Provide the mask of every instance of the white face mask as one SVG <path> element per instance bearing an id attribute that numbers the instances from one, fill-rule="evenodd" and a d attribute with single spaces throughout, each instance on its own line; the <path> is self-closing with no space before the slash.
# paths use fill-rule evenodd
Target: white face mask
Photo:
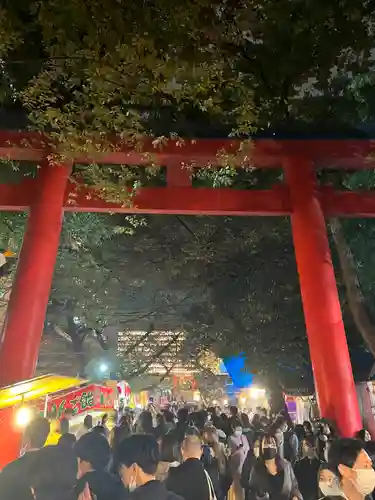
<path id="1" fill-rule="evenodd" d="M 132 478 L 129 483 L 128 488 L 129 492 L 132 492 L 137 488 L 136 481 Z"/>
<path id="2" fill-rule="evenodd" d="M 371 468 L 371 469 L 356 469 L 357 477 L 355 482 L 355 486 L 359 493 L 363 494 L 365 496 L 371 494 L 375 488 L 375 470 Z"/>
<path id="3" fill-rule="evenodd" d="M 319 481 L 319 488 L 322 493 L 325 497 L 342 496 L 342 491 L 340 487 L 339 482 L 337 478 L 334 478 L 331 484 L 327 482 L 323 481 Z"/>
<path id="4" fill-rule="evenodd" d="M 238 429 L 238 428 L 234 430 L 234 436 L 238 437 L 242 435 L 242 429 Z"/>

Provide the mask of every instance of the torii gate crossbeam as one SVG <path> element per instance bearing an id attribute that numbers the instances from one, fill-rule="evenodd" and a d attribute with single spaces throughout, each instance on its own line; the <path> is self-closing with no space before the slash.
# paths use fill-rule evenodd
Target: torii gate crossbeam
<path id="1" fill-rule="evenodd" d="M 106 203 L 86 188 L 78 191 L 68 180 L 73 163 L 89 163 L 93 159 L 81 156 L 73 158 L 69 163 L 52 168 L 45 163 L 53 145 L 47 139 L 35 134 L 4 132 L 0 134 L 0 157 L 16 160 L 27 160 L 43 162 L 36 180 L 27 180 L 16 186 L 0 186 L 0 209 L 5 210 L 29 210 L 29 219 L 14 284 L 9 302 L 8 313 L 0 351 L 0 383 L 4 385 L 33 376 L 35 369 L 56 257 L 64 210 L 133 212 L 146 213 L 176 213 L 200 215 L 286 215 L 291 217 L 293 236 L 308 338 L 317 394 L 322 416 L 336 420 L 342 435 L 351 435 L 361 427 L 361 422 L 325 224 L 324 216 L 375 216 L 375 195 L 370 192 L 338 192 L 317 185 L 314 170 L 325 167 L 352 169 L 375 168 L 375 162 L 371 159 L 372 141 L 288 141 L 256 140 L 250 149 L 238 153 L 239 141 L 172 141 L 159 147 L 146 140 L 142 153 L 119 143 L 116 151 L 93 158 L 98 162 L 103 163 L 146 165 L 150 163 L 150 152 L 162 166 L 167 166 L 167 186 L 162 188 L 144 188 L 136 195 L 134 206 L 126 207 Z M 192 188 L 191 171 L 185 166 L 205 167 L 207 163 L 218 164 L 223 149 L 235 157 L 231 159 L 237 166 L 250 165 L 259 168 L 283 168 L 286 182 L 268 191 Z"/>

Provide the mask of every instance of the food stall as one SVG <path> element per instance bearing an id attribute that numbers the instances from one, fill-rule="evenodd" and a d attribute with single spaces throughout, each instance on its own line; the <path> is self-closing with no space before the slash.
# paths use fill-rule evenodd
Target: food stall
<path id="1" fill-rule="evenodd" d="M 0 389 L 0 470 L 10 461 L 15 459 L 20 453 L 24 428 L 35 415 L 41 414 L 53 421 L 58 421 L 63 417 L 67 409 L 72 410 L 71 428 L 73 432 L 77 426 L 81 424 L 85 415 L 89 412 L 97 421 L 106 412 L 113 410 L 117 395 L 113 388 L 104 385 L 94 384 L 82 379 L 50 375 L 45 375 Z"/>

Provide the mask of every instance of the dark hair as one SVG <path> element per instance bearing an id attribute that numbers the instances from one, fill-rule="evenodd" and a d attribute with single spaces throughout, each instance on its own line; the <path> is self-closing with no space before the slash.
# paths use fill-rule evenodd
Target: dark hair
<path id="1" fill-rule="evenodd" d="M 319 427 L 319 433 L 323 433 L 324 427 L 327 425 L 330 431 L 330 438 L 332 439 L 338 435 L 336 427 L 335 428 L 335 423 L 327 420 L 326 419 L 322 419 L 320 422 Z"/>
<path id="2" fill-rule="evenodd" d="M 247 429 L 251 427 L 249 416 L 245 413 L 241 413 L 240 415 L 240 419 L 241 421 L 242 427 Z"/>
<path id="3" fill-rule="evenodd" d="M 108 465 L 111 453 L 109 443 L 105 437 L 97 433 L 89 432 L 81 437 L 77 442 L 74 449 L 78 458 L 91 464 L 92 468 L 96 470 L 104 470 Z"/>
<path id="4" fill-rule="evenodd" d="M 174 418 L 175 418 L 173 413 L 169 410 L 164 410 L 163 412 L 165 420 L 168 423 L 174 423 Z"/>
<path id="5" fill-rule="evenodd" d="M 255 413 L 252 419 L 252 425 L 256 425 L 260 422 L 261 418 L 259 414 L 257 413 Z"/>
<path id="6" fill-rule="evenodd" d="M 107 432 L 106 428 L 102 425 L 97 425 L 92 428 L 91 433 L 105 437 L 107 436 Z"/>
<path id="7" fill-rule="evenodd" d="M 64 499 L 71 498 L 76 481 L 78 465 L 76 457 L 73 450 L 68 449 L 57 446 L 48 446 L 36 452 L 30 465 L 30 474 L 31 486 L 34 490 L 37 499 Z"/>
<path id="8" fill-rule="evenodd" d="M 269 434 L 274 436 L 277 431 L 286 423 L 286 419 L 283 416 L 279 415 L 276 419 L 273 424 L 272 423 L 269 430 Z"/>
<path id="9" fill-rule="evenodd" d="M 147 410 L 144 410 L 139 416 L 138 422 L 139 424 L 139 431 L 144 433 L 147 434 L 151 434 L 153 431 L 153 420 L 151 412 Z"/>
<path id="10" fill-rule="evenodd" d="M 304 426 L 301 424 L 296 424 L 294 430 L 297 437 L 299 441 L 299 442 L 305 437 L 305 433 Z M 309 437 L 311 437 L 310 435 Z"/>
<path id="11" fill-rule="evenodd" d="M 307 420 L 306 419 L 303 423 L 303 428 L 307 429 L 310 433 L 313 433 L 313 430 L 311 422 Z"/>
<path id="12" fill-rule="evenodd" d="M 164 462 L 168 462 L 170 463 L 174 462 L 179 461 L 179 455 L 178 451 L 179 447 L 179 444 L 174 434 L 167 434 L 162 437 L 160 445 L 160 460 Z"/>
<path id="13" fill-rule="evenodd" d="M 242 427 L 242 423 L 240 419 L 239 418 L 235 418 L 231 423 L 231 426 L 233 430 L 238 427 Z"/>
<path id="14" fill-rule="evenodd" d="M 84 419 L 83 424 L 85 428 L 90 430 L 93 426 L 93 419 L 92 415 L 86 415 Z"/>
<path id="15" fill-rule="evenodd" d="M 60 432 L 62 435 L 65 434 L 69 433 L 70 423 L 68 419 L 64 417 L 60 420 Z"/>
<path id="16" fill-rule="evenodd" d="M 180 408 L 177 413 L 178 422 L 181 423 L 186 423 L 188 418 L 189 412 L 187 408 Z"/>
<path id="17" fill-rule="evenodd" d="M 66 447 L 72 449 L 73 449 L 74 446 L 77 440 L 75 435 L 71 433 L 66 433 L 61 436 L 58 442 L 58 446 L 61 447 Z"/>
<path id="18" fill-rule="evenodd" d="M 355 434 L 355 438 L 362 441 L 366 441 L 365 440 L 366 429 L 362 429 L 360 430 Z"/>
<path id="19" fill-rule="evenodd" d="M 237 417 L 238 413 L 238 408 L 235 406 L 230 406 L 229 410 L 231 415 L 235 417 Z"/>
<path id="20" fill-rule="evenodd" d="M 308 435 L 310 436 L 304 436 L 301 438 L 301 442 L 305 442 L 311 447 L 316 448 L 317 446 L 317 444 L 316 437 L 312 435 Z"/>
<path id="21" fill-rule="evenodd" d="M 365 443 L 365 449 L 368 454 L 373 462 L 375 462 L 375 443 L 374 441 L 370 441 Z"/>
<path id="22" fill-rule="evenodd" d="M 201 436 L 201 432 L 196 426 L 192 425 L 188 427 L 187 427 L 184 434 L 184 437 L 191 436 L 196 436 L 200 437 Z"/>
<path id="23" fill-rule="evenodd" d="M 113 450 L 115 451 L 118 447 L 121 442 L 125 439 L 131 435 L 131 427 L 129 423 L 129 418 L 128 420 L 127 416 L 122 416 L 120 420 L 119 425 L 114 428 L 113 432 L 113 436 L 111 444 Z"/>
<path id="24" fill-rule="evenodd" d="M 136 434 L 127 438 L 120 443 L 117 454 L 116 461 L 119 465 L 124 465 L 125 467 L 129 467 L 133 464 L 139 465 L 143 472 L 149 475 L 154 475 L 157 469 L 158 464 L 160 460 L 159 448 L 155 437 L 151 435 Z"/>
<path id="25" fill-rule="evenodd" d="M 107 413 L 105 413 L 104 415 L 103 413 L 101 420 L 101 424 L 103 425 L 107 422 L 108 418 L 109 418 Z"/>
<path id="26" fill-rule="evenodd" d="M 25 432 L 25 436 L 30 442 L 31 448 L 42 448 L 46 441 L 50 431 L 50 423 L 45 417 L 37 416 L 30 423 L 26 428 Z"/>
<path id="27" fill-rule="evenodd" d="M 163 413 L 158 413 L 156 416 L 157 425 L 160 426 L 164 426 L 166 422 L 165 417 Z"/>
<path id="28" fill-rule="evenodd" d="M 206 422 L 207 417 L 207 413 L 203 410 L 199 411 L 197 411 L 190 414 L 188 420 L 189 424 L 194 426 L 199 429 L 203 429 L 204 426 Z"/>
<path id="29" fill-rule="evenodd" d="M 338 476 L 340 476 L 339 469 L 339 465 L 341 464 L 346 466 L 352 468 L 360 453 L 364 448 L 364 446 L 362 442 L 356 439 L 348 438 L 343 438 L 337 440 L 333 442 L 328 452 L 328 464 Z"/>

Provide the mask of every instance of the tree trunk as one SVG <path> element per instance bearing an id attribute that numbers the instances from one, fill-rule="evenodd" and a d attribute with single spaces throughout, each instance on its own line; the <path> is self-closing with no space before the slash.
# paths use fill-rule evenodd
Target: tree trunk
<path id="1" fill-rule="evenodd" d="M 341 222 L 339 218 L 332 218 L 329 223 L 330 228 L 338 255 L 344 283 L 346 290 L 348 303 L 356 326 L 371 353 L 375 356 L 375 326 L 372 321 L 367 310 L 366 305 L 357 274 L 356 266 L 353 254 L 346 240 Z"/>

